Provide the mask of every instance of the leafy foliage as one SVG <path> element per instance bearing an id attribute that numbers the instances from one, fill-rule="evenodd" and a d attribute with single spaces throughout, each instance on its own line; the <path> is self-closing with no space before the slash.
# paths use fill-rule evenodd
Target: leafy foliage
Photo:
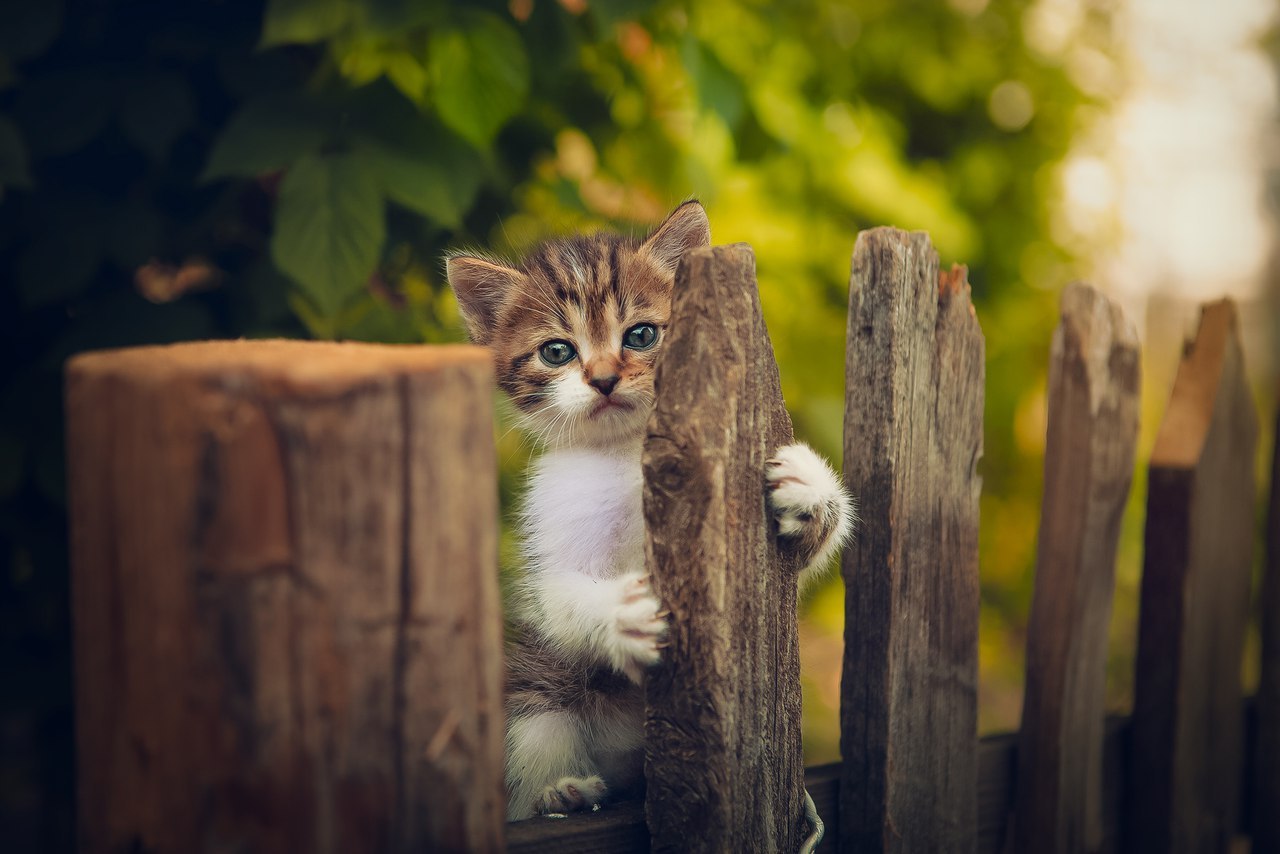
<path id="1" fill-rule="evenodd" d="M 0 712 L 26 750 L 14 752 L 54 795 L 28 847 L 67 847 L 70 774 L 65 528 L 58 372 L 65 357 L 85 349 L 210 336 L 310 335 L 404 342 L 458 340 L 462 331 L 438 261 L 445 247 L 469 243 L 512 254 L 547 234 L 593 227 L 639 228 L 691 193 L 706 201 L 717 242 L 748 241 L 756 247 L 764 303 L 798 429 L 821 450 L 838 457 L 848 257 L 857 229 L 882 223 L 929 230 L 946 261 L 969 262 L 990 353 L 984 510 L 984 689 L 1017 680 L 1018 629 L 1028 601 L 1040 451 L 1024 426 L 1035 409 L 1053 317 L 1051 289 L 1072 274 L 1071 254 L 1053 231 L 1054 173 L 1087 104 L 1057 57 L 1023 41 L 1030 3 L 1019 0 L 949 2 L 678 0 L 274 0 L 252 3 L 68 0 L 16 0 L 0 5 L 0 263 L 9 273 L 0 320 L 9 357 L 0 412 L 0 526 L 5 564 L 0 629 L 22 656 L 6 660 Z M 818 676 L 807 687 L 815 756 L 831 751 L 831 670 L 819 659 L 840 630 L 830 590 L 818 594 L 808 623 Z M 1001 84 L 1012 85 L 1030 111 L 997 121 L 990 99 Z M 526 451 L 512 433 L 503 437 L 504 491 L 509 494 Z"/>

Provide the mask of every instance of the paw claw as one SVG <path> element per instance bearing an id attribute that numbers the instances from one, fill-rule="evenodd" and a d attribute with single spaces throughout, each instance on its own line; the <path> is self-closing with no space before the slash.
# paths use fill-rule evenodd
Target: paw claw
<path id="1" fill-rule="evenodd" d="M 643 669 L 656 663 L 659 658 L 657 642 L 668 632 L 660 601 L 654 596 L 648 575 L 637 575 L 622 580 L 620 601 L 614 614 L 614 665 L 635 681 L 641 681 Z"/>
<path id="2" fill-rule="evenodd" d="M 584 778 L 566 777 L 544 790 L 539 801 L 539 813 L 549 815 L 597 808 L 607 793 L 607 786 L 598 775 Z"/>

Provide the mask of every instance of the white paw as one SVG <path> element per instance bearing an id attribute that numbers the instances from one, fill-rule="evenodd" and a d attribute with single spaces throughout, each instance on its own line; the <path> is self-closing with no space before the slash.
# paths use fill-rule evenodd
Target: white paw
<path id="1" fill-rule="evenodd" d="M 779 525 L 779 534 L 784 537 L 800 535 L 815 519 L 838 509 L 846 501 L 841 484 L 825 461 L 805 444 L 798 443 L 778 449 L 774 458 L 766 463 L 766 481 L 769 491 L 769 505 Z"/>
<path id="2" fill-rule="evenodd" d="M 645 668 L 657 663 L 660 658 L 660 643 L 667 631 L 667 624 L 659 600 L 654 596 L 648 575 L 634 574 L 619 579 L 619 598 L 613 617 L 614 664 L 633 681 L 640 682 Z"/>
<path id="3" fill-rule="evenodd" d="M 779 534 L 800 554 L 803 567 L 798 580 L 802 588 L 812 581 L 816 574 L 850 537 L 857 518 L 854 504 L 838 478 L 825 461 L 806 445 L 798 443 L 780 448 L 774 458 L 767 462 L 765 472 L 769 506 L 777 521 Z"/>
<path id="4" fill-rule="evenodd" d="M 544 789 L 539 801 L 538 810 L 541 814 L 564 813 L 589 809 L 601 804 L 607 792 L 607 786 L 598 775 L 584 778 L 572 777 L 561 778 L 557 783 Z"/>

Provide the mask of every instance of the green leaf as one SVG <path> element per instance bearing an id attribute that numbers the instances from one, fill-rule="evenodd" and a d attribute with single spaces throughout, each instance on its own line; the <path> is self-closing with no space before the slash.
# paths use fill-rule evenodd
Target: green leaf
<path id="1" fill-rule="evenodd" d="M 377 177 L 359 155 L 349 154 L 333 156 L 304 156 L 289 170 L 281 184 L 271 248 L 274 263 L 300 286 L 301 290 L 324 316 L 334 317 L 353 296 L 361 291 L 377 263 L 386 236 L 383 203 Z"/>
<path id="2" fill-rule="evenodd" d="M 320 105 L 302 99 L 292 93 L 274 93 L 251 101 L 231 119 L 215 141 L 206 167 L 201 177 L 202 181 L 231 176 L 251 177 L 287 167 L 306 154 L 318 152 L 326 141 L 328 133 L 328 118 Z"/>
<path id="3" fill-rule="evenodd" d="M 26 149 L 16 127 L 6 117 L 0 116 L 0 188 L 8 186 L 29 187 L 31 183 L 28 166 Z"/>
<path id="4" fill-rule="evenodd" d="M 721 62 L 719 58 L 705 45 L 693 37 L 687 37 L 681 47 L 681 57 L 696 86 L 700 103 L 720 115 L 728 128 L 735 128 L 742 116 L 746 101 L 746 95 L 741 80 Z"/>
<path id="5" fill-rule="evenodd" d="M 193 124 L 195 115 L 190 91 L 185 81 L 176 75 L 162 74 L 129 81 L 123 89 L 118 122 L 123 132 L 144 152 L 155 160 L 163 160 L 175 140 Z"/>
<path id="6" fill-rule="evenodd" d="M 441 132 L 442 139 L 439 144 L 417 147 L 412 150 L 370 143 L 358 146 L 357 150 L 365 156 L 371 168 L 379 177 L 383 191 L 392 201 L 448 227 L 457 227 L 471 204 L 480 185 L 481 165 L 477 157 L 460 142 L 447 140 L 447 133 Z"/>
<path id="7" fill-rule="evenodd" d="M 261 47 L 267 47 L 285 44 L 306 44 L 320 41 L 341 31 L 352 18 L 353 6 L 346 0 L 270 0 L 265 11 Z"/>
<path id="8" fill-rule="evenodd" d="M 625 21 L 638 19 L 644 15 L 654 4 L 653 0 L 592 0 L 589 7 L 593 16 L 597 19 L 605 32 L 611 31 L 614 26 Z"/>
<path id="9" fill-rule="evenodd" d="M 422 103 L 426 91 L 428 79 L 426 70 L 415 56 L 406 51 L 401 50 L 389 52 L 384 56 L 383 71 L 388 80 L 402 93 L 416 103 Z"/>
<path id="10" fill-rule="evenodd" d="M 439 30 L 432 34 L 429 45 L 429 74 L 438 111 L 445 123 L 464 137 L 482 147 L 487 147 L 503 124 L 521 108 L 529 87 L 529 66 L 524 47 L 517 33 L 500 19 L 488 14 L 471 17 L 460 28 Z"/>

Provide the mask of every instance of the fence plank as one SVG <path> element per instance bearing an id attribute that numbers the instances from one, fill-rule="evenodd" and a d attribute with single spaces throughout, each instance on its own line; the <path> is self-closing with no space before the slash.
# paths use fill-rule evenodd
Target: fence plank
<path id="1" fill-rule="evenodd" d="M 1116 549 L 1132 476 L 1139 417 L 1139 346 L 1135 330 L 1116 305 L 1087 285 L 1068 286 L 1061 299 L 1061 320 L 1053 338 L 1049 371 L 1047 446 L 1035 589 L 1028 627 L 1025 692 L 1018 752 L 1018 787 L 1013 828 L 1014 851 L 1074 852 L 1099 850 L 1103 842 L 1102 801 L 1102 761 L 1108 629 L 1113 595 Z"/>
<path id="2" fill-rule="evenodd" d="M 494 483 L 496 464 L 491 438 L 491 368 L 485 351 L 472 348 L 397 348 L 293 342 L 219 342 L 90 354 L 70 363 L 67 381 L 81 850 L 292 850 L 356 852 L 393 849 L 497 851 L 503 846 L 501 625 L 496 577 L 496 494 L 494 489 L 456 490 L 452 483 Z"/>
<path id="3" fill-rule="evenodd" d="M 1144 852 L 1226 851 L 1238 817 L 1242 771 L 1241 660 L 1248 613 L 1255 517 L 1253 467 L 1257 430 L 1256 416 L 1245 377 L 1234 304 L 1224 301 L 1203 306 L 1198 332 L 1184 353 L 1150 463 L 1134 712 L 1134 822 L 1130 849 Z"/>
<path id="4" fill-rule="evenodd" d="M 937 257 L 926 235 L 882 228 L 860 233 L 854 252 L 849 300 L 844 453 L 846 481 L 859 498 L 863 522 L 854 545 L 846 551 L 843 568 L 847 594 L 841 714 L 844 775 L 841 786 L 841 850 L 874 851 L 973 851 L 976 843 L 976 708 L 978 596 L 978 462 L 982 451 L 983 343 L 962 268 L 939 277 Z"/>
<path id="5" fill-rule="evenodd" d="M 612 854 L 638 854 L 649 850 L 643 811 L 635 804 L 617 804 L 595 813 L 572 814 L 565 819 L 534 818 L 509 825 L 509 854 L 549 854 L 564 851 L 606 851 Z M 985 736 L 978 742 L 978 851 L 982 854 L 1007 854 L 1008 822 L 1015 798 L 1016 732 Z M 1125 851 L 1121 846 L 1122 816 L 1127 808 L 1126 791 L 1131 790 L 1131 718 L 1110 716 L 1104 726 L 1102 808 L 1104 831 L 1103 851 Z M 834 808 L 840 797 L 842 769 L 840 762 L 806 769 L 805 785 L 827 823 L 827 834 L 817 850 L 821 854 L 838 850 L 839 814 Z M 1247 719 L 1257 709 L 1247 708 L 1243 719 Z M 1246 787 L 1245 797 L 1253 797 L 1252 787 Z"/>
<path id="6" fill-rule="evenodd" d="M 678 272 L 668 337 L 657 367 L 657 401 L 644 452 L 647 559 L 658 595 L 672 612 L 670 650 L 663 664 L 649 675 L 647 687 L 647 813 L 654 851 L 795 851 L 804 834 L 798 645 L 796 626 L 796 559 L 779 551 L 765 505 L 764 467 L 773 450 L 792 441 L 791 425 L 781 397 L 777 368 L 760 311 L 753 254 L 745 244 L 693 251 L 683 258 Z"/>
<path id="7" fill-rule="evenodd" d="M 1253 854 L 1280 854 L 1280 410 L 1278 410 L 1275 429 L 1266 535 L 1266 560 L 1260 604 L 1260 618 L 1262 642 L 1262 668 L 1257 697 L 1257 745 L 1254 755 L 1255 784 L 1256 789 L 1252 812 L 1254 832 Z"/>

